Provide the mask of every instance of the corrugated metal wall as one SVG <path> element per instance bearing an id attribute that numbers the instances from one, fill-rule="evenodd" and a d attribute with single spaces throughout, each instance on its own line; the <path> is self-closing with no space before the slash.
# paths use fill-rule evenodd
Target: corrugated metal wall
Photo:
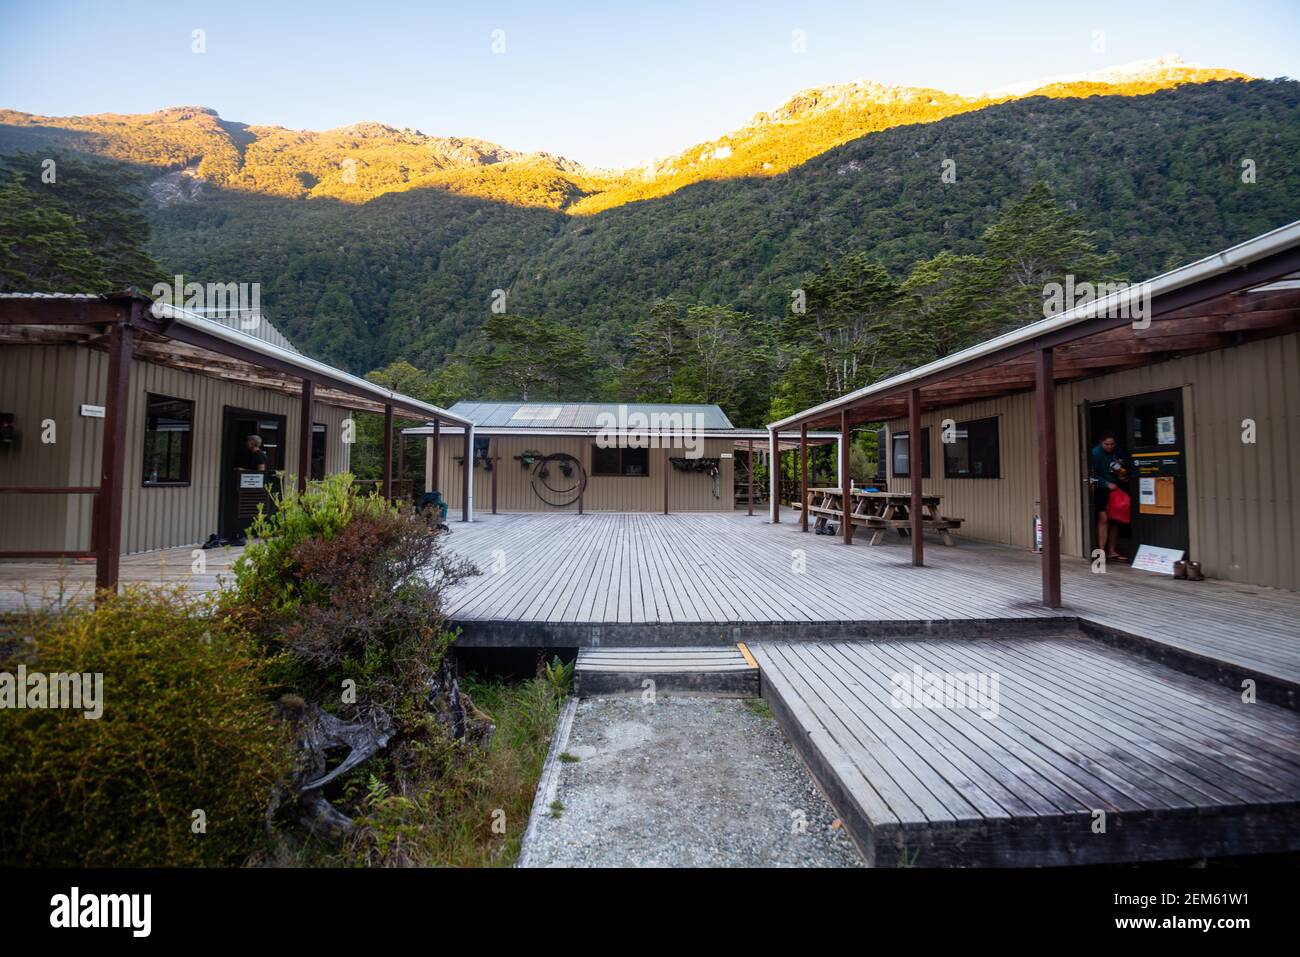
<path id="1" fill-rule="evenodd" d="M 128 411 L 123 512 L 123 550 L 128 553 L 201 542 L 218 529 L 221 429 L 226 405 L 286 416 L 285 468 L 297 470 L 298 400 L 284 395 L 140 361 L 132 362 Z M 19 410 L 24 436 L 18 453 L 0 451 L 0 484 L 98 485 L 104 420 L 80 416 L 81 404 L 104 404 L 107 355 L 76 346 L 8 347 L 0 351 L 0 411 Z M 5 549 L 70 549 L 90 547 L 91 496 L 6 496 L 0 496 Z M 146 392 L 186 399 L 195 402 L 190 485 L 169 487 L 144 487 L 142 480 Z M 347 409 L 317 404 L 313 420 L 327 424 L 327 472 L 346 471 L 351 447 L 343 442 L 343 420 L 351 414 Z M 54 448 L 39 446 L 39 419 L 49 415 L 58 419 L 58 442 Z"/>
<path id="2" fill-rule="evenodd" d="M 0 485 L 33 486 L 69 486 L 72 459 L 84 440 L 84 430 L 80 428 L 79 405 L 83 387 L 68 388 L 84 379 L 84 369 L 78 369 L 76 349 L 53 346 L 0 346 L 0 412 L 14 414 L 19 440 L 12 444 L 0 444 Z M 80 504 L 68 496 L 0 494 L 0 541 L 8 550 L 80 550 L 90 548 L 89 534 L 81 535 L 68 522 L 81 504 L 89 512 L 90 498 Z M 42 443 L 42 421 L 53 420 L 55 430 L 53 443 Z"/>
<path id="3" fill-rule="evenodd" d="M 582 507 L 589 511 L 647 512 L 663 510 L 663 468 L 668 467 L 667 458 L 685 456 L 681 449 L 649 449 L 649 474 L 645 476 L 591 476 L 592 438 L 581 436 L 493 436 L 491 454 L 500 457 L 497 487 L 497 511 L 577 511 L 577 503 L 562 509 L 547 505 L 532 490 L 530 471 L 514 458 L 531 449 L 547 454 L 563 452 L 579 458 L 589 477 Z M 733 511 L 734 505 L 732 484 L 734 457 L 721 459 L 717 483 L 706 473 L 671 470 L 669 484 L 669 506 L 672 511 Z M 462 465 L 454 459 L 463 455 L 463 438 L 459 435 L 442 435 L 440 445 L 440 489 L 454 509 L 461 503 Z M 479 466 L 474 473 L 474 507 L 477 512 L 491 512 L 491 474 Z M 702 458 L 717 458 L 732 451 L 732 440 L 703 439 Z M 426 457 L 426 489 L 432 480 L 432 455 Z"/>
<path id="4" fill-rule="evenodd" d="M 1081 404 L 1177 388 L 1182 390 L 1187 443 L 1190 552 L 1211 577 L 1300 590 L 1300 335 L 1292 334 L 1058 386 L 1057 415 L 1063 554 L 1085 555 Z M 1032 546 L 1032 521 L 1038 496 L 1036 443 L 1032 394 L 975 402 L 925 413 L 922 424 L 930 428 L 931 477 L 925 481 L 925 491 L 943 495 L 942 512 L 965 519 L 962 535 L 1027 548 Z M 944 479 L 940 423 L 945 417 L 961 421 L 998 415 L 1002 478 L 996 479 Z M 1242 443 L 1243 419 L 1255 420 L 1256 443 Z M 891 489 L 910 489 L 909 479 L 891 479 Z M 908 430 L 904 419 L 889 423 L 891 432 Z"/>

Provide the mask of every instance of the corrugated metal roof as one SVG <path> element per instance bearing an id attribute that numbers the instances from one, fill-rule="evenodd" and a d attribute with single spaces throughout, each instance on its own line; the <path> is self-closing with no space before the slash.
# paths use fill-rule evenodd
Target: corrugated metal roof
<path id="1" fill-rule="evenodd" d="M 732 429 L 733 425 L 720 407 L 714 404 L 606 403 L 526 402 L 486 402 L 460 401 L 448 410 L 473 421 L 476 427 L 501 427 L 547 429 L 599 428 L 608 421 L 604 416 L 613 415 L 616 422 L 625 423 L 629 415 L 645 415 L 652 430 L 656 421 L 673 421 L 666 416 L 682 416 L 686 425 L 707 429 Z"/>

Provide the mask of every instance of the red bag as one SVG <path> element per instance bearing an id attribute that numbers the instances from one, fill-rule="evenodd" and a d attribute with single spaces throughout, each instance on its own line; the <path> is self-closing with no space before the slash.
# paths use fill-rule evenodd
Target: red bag
<path id="1" fill-rule="evenodd" d="M 1107 503 L 1106 512 L 1108 519 L 1123 524 L 1129 524 L 1131 520 L 1131 498 L 1124 490 L 1117 488 L 1110 491 Z"/>

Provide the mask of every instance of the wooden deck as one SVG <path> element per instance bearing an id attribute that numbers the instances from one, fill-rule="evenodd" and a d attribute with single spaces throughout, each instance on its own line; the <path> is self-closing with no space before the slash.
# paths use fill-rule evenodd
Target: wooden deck
<path id="1" fill-rule="evenodd" d="M 974 634 L 984 627 L 1006 631 L 1007 620 L 1048 628 L 1054 618 L 1076 618 L 1195 656 L 1300 687 L 1300 594 L 1223 582 L 1181 582 L 1112 565 L 1105 574 L 1093 574 L 1084 560 L 1062 558 L 1064 608 L 1054 613 L 1040 606 L 1039 558 L 1025 551 L 961 540 L 955 548 L 926 548 L 926 568 L 912 568 L 906 541 L 892 535 L 881 546 L 843 545 L 837 537 L 799 533 L 797 521 L 771 525 L 765 517 L 709 513 L 482 516 L 469 526 L 452 523 L 451 548 L 479 564 L 485 574 L 460 585 L 450 598 L 449 612 L 473 643 L 652 645 L 754 640 L 761 636 L 860 637 L 930 633 Z"/>
<path id="2" fill-rule="evenodd" d="M 93 561 L 61 560 L 39 561 L 0 561 L 0 612 L 60 608 L 72 603 L 89 601 L 94 595 L 95 565 Z M 231 578 L 231 567 L 243 551 L 242 547 L 226 547 L 202 551 L 204 567 L 201 572 L 194 569 L 194 545 L 122 556 L 120 568 L 121 585 L 180 585 L 190 592 L 207 592 L 222 587 L 223 582 Z"/>
<path id="3" fill-rule="evenodd" d="M 1300 714 L 1270 704 L 1245 704 L 1238 693 L 1088 639 L 1060 638 L 761 643 L 751 647 L 760 664 L 764 696 L 868 860 L 876 866 L 1033 866 L 1199 858 L 1300 850 Z M 949 676 L 984 677 L 983 693 L 917 700 L 906 696 L 920 674 L 924 683 Z"/>

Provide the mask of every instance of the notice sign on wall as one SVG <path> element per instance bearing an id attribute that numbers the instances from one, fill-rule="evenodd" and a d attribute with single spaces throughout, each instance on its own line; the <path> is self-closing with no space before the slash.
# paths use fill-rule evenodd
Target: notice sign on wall
<path id="1" fill-rule="evenodd" d="M 264 486 L 264 474 L 259 472 L 243 474 L 240 477 L 240 489 L 262 489 Z"/>
<path id="2" fill-rule="evenodd" d="M 1166 548 L 1142 544 L 1132 562 L 1132 568 L 1173 576 L 1173 564 L 1183 558 L 1184 550 Z"/>

